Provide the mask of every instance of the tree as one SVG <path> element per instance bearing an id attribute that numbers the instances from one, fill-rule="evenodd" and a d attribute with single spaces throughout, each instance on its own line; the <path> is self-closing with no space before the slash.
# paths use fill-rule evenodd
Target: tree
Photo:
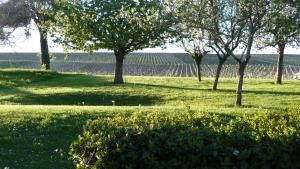
<path id="1" fill-rule="evenodd" d="M 197 8 L 198 13 L 197 14 L 203 18 L 201 25 L 200 23 L 202 29 L 206 30 L 208 34 L 208 45 L 216 54 L 218 58 L 218 66 L 216 72 L 213 88 L 213 90 L 217 90 L 219 80 L 223 65 L 230 56 L 230 52 L 235 51 L 240 44 L 243 31 L 243 26 L 240 24 L 241 20 L 237 17 L 236 13 L 238 8 L 237 9 L 235 2 L 231 0 L 209 0 L 207 1 L 203 1 L 205 5 L 205 10 Z"/>
<path id="2" fill-rule="evenodd" d="M 54 17 L 52 12 L 51 11 L 53 7 L 53 0 L 24 0 L 27 6 L 27 8 L 30 14 L 30 18 L 33 20 L 38 29 L 40 36 L 41 56 L 41 64 L 43 69 L 49 70 L 50 68 L 50 60 L 48 42 L 48 32 L 50 24 L 50 23 L 54 21 Z"/>
<path id="3" fill-rule="evenodd" d="M 115 0 L 89 1 L 81 0 L 75 1 L 69 0 L 65 0 L 56 5 L 61 7 L 57 14 L 58 21 L 57 26 L 53 31 L 57 41 L 64 45 L 66 48 L 78 50 L 92 51 L 100 49 L 106 49 L 114 51 L 116 62 L 114 83 L 117 84 L 124 83 L 123 78 L 123 62 L 126 55 L 133 51 L 145 48 L 158 46 L 164 44 L 167 40 L 175 32 L 172 28 L 175 22 L 173 17 L 172 2 L 165 0 Z"/>
<path id="4" fill-rule="evenodd" d="M 15 1 L 1 2 L 0 5 L 0 41 L 5 44 L 6 42 L 7 44 L 10 40 L 10 37 L 14 30 L 20 27 L 26 27 L 30 22 L 30 20 L 26 17 L 28 14 L 26 10 L 24 10 L 24 8 L 23 3 L 19 3 L 21 2 L 16 0 Z"/>
<path id="5" fill-rule="evenodd" d="M 23 22 L 23 19 L 24 20 L 28 21 L 33 20 L 37 27 L 40 35 L 41 55 L 41 62 L 42 68 L 45 68 L 46 70 L 50 69 L 50 61 L 48 43 L 47 35 L 50 23 L 51 22 L 53 22 L 53 17 L 51 12 L 49 12 L 52 8 L 52 6 L 53 0 L 9 0 L 5 3 L 1 4 L 0 8 L 1 12 L 5 12 L 8 8 L 14 10 L 14 15 L 18 16 L 22 19 L 12 20 L 8 19 L 10 23 L 8 26 L 12 28 L 17 28 L 18 24 L 21 28 L 23 26 L 30 27 L 31 22 Z M 23 24 L 26 23 L 26 25 Z"/>
<path id="6" fill-rule="evenodd" d="M 177 4 L 177 19 L 181 21 L 177 26 L 177 31 L 180 32 L 178 39 L 179 43 L 179 46 L 183 48 L 192 58 L 195 62 L 197 67 L 197 74 L 199 82 L 202 80 L 201 70 L 201 66 L 203 58 L 209 53 L 208 45 L 209 39 L 207 31 L 204 28 L 206 12 L 207 12 L 207 6 L 208 0 L 192 1 L 194 0 L 184 0 L 179 4 Z"/>
<path id="7" fill-rule="evenodd" d="M 276 84 L 282 84 L 284 59 L 284 55 L 286 46 L 291 45 L 297 41 L 297 36 L 299 36 L 300 30 L 300 13 L 299 6 L 297 9 L 297 5 L 294 1 L 289 2 L 281 0 L 275 0 L 271 2 L 271 7 L 268 14 L 268 21 L 266 26 L 264 30 L 264 36 L 265 42 L 263 43 L 267 46 L 277 47 L 278 51 L 277 71 L 276 76 Z"/>
<path id="8" fill-rule="evenodd" d="M 197 73 L 198 81 L 201 82 L 202 80 L 201 66 L 203 58 L 209 53 L 208 47 L 205 41 L 203 36 L 204 32 L 201 33 L 195 30 L 190 29 L 190 31 L 192 31 L 194 32 L 189 35 L 191 35 L 188 39 L 186 36 L 186 38 L 181 40 L 180 44 L 185 51 L 189 54 L 195 62 L 197 67 Z"/>
<path id="9" fill-rule="evenodd" d="M 213 88 L 213 90 L 217 90 L 220 77 L 223 65 L 230 56 L 238 47 L 240 45 L 242 38 L 244 27 L 241 19 L 237 16 L 238 10 L 236 3 L 232 0 L 209 0 L 209 11 L 207 16 L 208 20 L 206 22 L 205 29 L 207 29 L 209 33 L 210 41 L 209 47 L 215 52 L 218 58 L 218 66 L 216 72 Z"/>
<path id="10" fill-rule="evenodd" d="M 243 29 L 241 36 L 239 38 L 243 37 L 242 43 L 241 43 L 243 50 L 242 54 L 239 56 L 226 47 L 226 51 L 237 61 L 239 67 L 238 71 L 239 75 L 239 80 L 237 89 L 236 94 L 237 94 L 236 101 L 236 106 L 242 106 L 242 93 L 243 89 L 244 75 L 246 67 L 249 62 L 251 58 L 251 53 L 255 37 L 258 31 L 264 27 L 266 23 L 266 16 L 269 8 L 270 0 L 233 0 L 236 4 L 237 10 L 236 16 L 238 17 L 241 22 L 239 23 Z"/>

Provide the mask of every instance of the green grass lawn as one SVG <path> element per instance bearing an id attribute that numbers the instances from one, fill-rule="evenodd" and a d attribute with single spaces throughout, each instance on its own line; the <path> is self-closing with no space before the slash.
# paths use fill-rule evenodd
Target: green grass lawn
<path id="1" fill-rule="evenodd" d="M 128 113 L 140 111 L 176 112 L 181 111 L 186 111 L 188 107 L 196 111 L 227 113 L 255 113 L 261 111 L 285 112 L 300 106 L 300 81 L 287 81 L 282 85 L 275 85 L 272 80 L 260 80 L 246 79 L 244 87 L 244 107 L 234 107 L 236 79 L 222 79 L 219 86 L 220 91 L 211 91 L 213 78 L 206 78 L 200 83 L 194 78 L 152 77 L 125 77 L 126 85 L 113 85 L 113 76 L 95 76 L 73 73 L 60 73 L 26 70 L 0 70 L 0 169 L 6 167 L 28 169 L 70 168 L 74 168 L 72 161 L 67 154 L 71 143 L 82 131 L 82 127 L 88 119 L 95 119 L 104 116 L 109 116 L 115 113 Z M 112 101 L 116 101 L 116 106 L 112 106 Z"/>

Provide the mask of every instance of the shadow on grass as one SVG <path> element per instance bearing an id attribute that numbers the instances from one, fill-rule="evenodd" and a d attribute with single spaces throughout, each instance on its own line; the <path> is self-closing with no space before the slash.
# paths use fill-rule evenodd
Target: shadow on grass
<path id="1" fill-rule="evenodd" d="M 162 85 L 144 84 L 136 84 L 128 83 L 131 85 L 146 87 L 152 87 L 165 88 L 169 89 L 184 90 L 201 91 L 216 92 L 231 93 L 235 93 L 236 91 L 237 90 L 229 89 L 219 89 L 215 91 L 211 89 L 202 89 L 196 88 L 182 87 L 172 86 Z M 257 94 L 261 94 L 284 95 L 291 95 L 300 96 L 300 92 L 290 92 L 274 91 L 270 91 L 252 90 L 244 90 L 243 93 Z"/>
<path id="2" fill-rule="evenodd" d="M 117 106 L 138 106 L 139 104 L 144 105 L 153 105 L 158 103 L 162 101 L 160 97 L 155 96 L 141 95 L 131 95 L 121 94 L 103 93 L 81 92 L 73 92 L 71 93 L 62 93 L 45 95 L 41 94 L 33 94 L 28 93 L 23 96 L 20 96 L 16 98 L 12 98 L 1 100 L 5 102 L 9 102 L 17 104 L 30 105 L 79 105 L 102 106 L 109 106 L 113 105 L 113 100 Z"/>
<path id="3" fill-rule="evenodd" d="M 111 85 L 111 82 L 108 81 L 108 77 L 92 76 L 87 75 L 83 74 L 64 74 L 56 72 L 48 71 L 26 70 L 22 70 L 15 69 L 17 70 L 0 70 L 0 83 L 1 81 L 5 82 L 1 85 L 5 86 L 5 84 L 9 87 L 15 86 L 19 86 L 30 85 L 42 87 L 89 87 L 100 86 Z"/>
<path id="4" fill-rule="evenodd" d="M 269 132 L 267 130 L 256 133 L 265 137 L 259 142 L 252 137 L 253 132 L 257 132 L 256 127 L 249 127 L 249 121 L 238 121 L 234 115 L 230 114 L 218 114 L 221 120 L 216 119 L 214 113 L 210 116 L 209 114 L 201 119 L 194 119 L 190 126 L 197 126 L 192 128 L 182 128 L 190 123 L 179 124 L 176 129 L 172 120 L 172 125 L 158 128 L 154 130 L 144 130 L 147 132 L 137 134 L 133 133 L 132 137 L 116 137 L 121 139 L 123 138 L 133 146 L 126 146 L 124 152 L 132 147 L 134 150 L 128 152 L 134 152 L 138 157 L 142 157 L 145 152 L 153 153 L 153 157 L 157 157 L 158 161 L 170 161 L 172 165 L 179 164 L 173 162 L 180 159 L 182 167 L 171 166 L 168 168 L 196 168 L 201 165 L 206 161 L 210 168 L 223 168 L 226 161 L 230 160 L 231 164 L 236 166 L 226 166 L 229 168 L 243 168 L 244 161 L 250 164 L 259 166 L 252 166 L 252 168 L 260 168 L 262 163 L 259 162 L 266 162 L 273 165 L 266 168 L 292 168 L 284 166 L 287 164 L 299 167 L 300 163 L 294 163 L 299 161 L 299 138 L 290 137 L 294 140 L 285 137 L 273 139 L 273 135 L 269 138 L 262 132 Z M 100 113 L 70 114 L 67 112 L 63 114 L 47 114 L 36 117 L 26 116 L 10 123 L 0 123 L 0 166 L 12 168 L 32 169 L 33 168 L 45 169 L 54 168 L 75 168 L 68 154 L 72 142 L 77 139 L 79 134 L 82 134 L 83 128 L 87 120 L 92 120 L 115 115 L 113 114 Z M 125 165 L 133 161 L 127 160 L 120 155 L 120 151 L 110 151 L 110 157 L 118 157 L 113 161 L 125 160 Z M 229 125 L 233 124 L 228 135 L 222 132 L 218 132 L 220 121 L 224 125 Z M 236 149 L 242 153 L 241 160 L 232 152 Z M 154 149 L 149 149 L 148 143 L 160 148 Z M 214 124 L 212 128 L 207 128 L 208 124 Z M 142 158 L 136 158 L 140 164 Z M 297 123 L 291 123 L 288 125 L 296 125 Z M 275 122 L 273 128 L 278 127 Z M 277 164 L 281 164 L 281 167 L 276 167 Z M 123 134 L 128 132 L 116 132 Z M 257 122 L 261 122 L 256 117 Z M 142 166 L 136 168 L 145 168 Z M 161 168 L 158 166 L 152 168 Z M 275 115 L 274 119 L 278 118 Z M 125 124 L 124 128 L 128 127 Z M 271 161 L 276 161 L 276 164 Z M 290 140 L 296 142 L 289 142 Z"/>
<path id="5" fill-rule="evenodd" d="M 15 124 L 0 125 L 0 167 L 19 168 L 27 169 L 38 168 L 42 169 L 57 168 L 75 168 L 72 161 L 69 157 L 68 153 L 70 144 L 73 142 L 82 131 L 82 126 L 90 119 L 94 119 L 107 116 L 108 115 L 96 113 L 95 114 L 75 115 L 67 115 L 63 116 L 57 115 L 53 115 L 48 117 L 38 118 L 27 118 Z"/>
<path id="6" fill-rule="evenodd" d="M 0 69 L 0 82 L 5 82 L 0 85 L 2 95 L 16 94 L 16 98 L 7 98 L 0 101 L 12 103 L 30 105 L 34 104 L 47 105 L 99 105 L 108 106 L 112 105 L 112 101 L 116 101 L 116 105 L 125 106 L 135 106 L 140 104 L 145 105 L 152 105 L 162 103 L 162 98 L 155 96 L 155 93 L 150 95 L 136 94 L 126 93 L 126 88 L 138 88 L 144 90 L 151 88 L 157 88 L 160 90 L 166 89 L 179 90 L 197 91 L 214 92 L 235 94 L 235 89 L 221 89 L 214 91 L 208 88 L 182 87 L 178 86 L 154 84 L 130 83 L 119 85 L 114 85 L 110 78 L 102 76 L 92 76 L 81 74 L 64 74 L 53 72 L 30 70 L 13 70 L 1 71 Z M 113 92 L 109 93 L 97 92 L 93 93 L 93 92 L 84 93 L 84 92 L 49 94 L 34 94 L 25 90 L 19 90 L 20 86 L 25 86 L 41 88 L 54 87 L 70 87 L 74 88 L 103 87 L 112 87 L 112 92 L 116 86 L 118 89 L 122 89 L 122 92 L 117 93 Z M 278 91 L 256 90 L 244 90 L 244 94 L 260 94 L 300 96 L 300 92 Z"/>
<path id="7" fill-rule="evenodd" d="M 53 79 L 58 77 L 61 76 L 59 73 L 55 72 L 42 71 L 32 70 L 19 70 L 15 69 L 17 70 L 0 70 L 0 80 L 8 81 L 16 85 L 20 85 L 28 83 L 36 82 Z"/>

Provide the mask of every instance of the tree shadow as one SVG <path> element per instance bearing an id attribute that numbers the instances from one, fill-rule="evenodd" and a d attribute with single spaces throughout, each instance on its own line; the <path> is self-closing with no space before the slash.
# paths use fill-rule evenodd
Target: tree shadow
<path id="1" fill-rule="evenodd" d="M 266 134 L 262 139 L 258 140 L 251 136 L 253 133 L 258 131 L 254 128 L 249 126 L 249 122 L 239 121 L 236 115 L 228 114 L 218 114 L 218 119 L 210 118 L 216 115 L 213 113 L 209 113 L 201 119 L 193 119 L 192 123 L 174 126 L 174 124 L 169 126 L 165 125 L 161 127 L 151 129 L 141 133 L 136 133 L 128 132 L 128 128 L 124 128 L 126 132 L 119 132 L 130 136 L 116 137 L 121 139 L 124 138 L 125 143 L 132 143 L 122 148 L 122 152 L 118 151 L 110 151 L 109 158 L 117 157 L 113 161 L 119 161 L 121 165 L 126 165 L 133 162 L 126 152 L 133 152 L 139 157 L 150 156 L 169 165 L 176 165 L 164 167 L 169 168 L 243 168 L 245 162 L 252 166 L 247 168 L 261 168 L 263 164 L 270 165 L 269 168 L 292 168 L 291 166 L 300 166 L 299 161 L 299 141 L 298 137 L 285 138 L 274 138 Z M 15 168 L 29 169 L 39 167 L 40 169 L 59 168 L 75 168 L 73 161 L 68 154 L 71 144 L 83 131 L 83 125 L 85 125 L 87 120 L 101 119 L 114 116 L 114 113 L 98 113 L 93 113 L 68 114 L 70 113 L 58 114 L 55 113 L 42 115 L 35 117 L 26 118 L 26 114 L 23 119 L 14 123 L 5 123 L 0 126 L 0 166 Z M 145 158 L 136 158 L 138 166 L 135 168 L 144 168 L 149 167 L 149 163 L 143 163 Z M 235 122 L 228 134 L 218 130 L 221 123 L 224 130 L 228 130 L 224 126 L 233 124 L 231 123 Z M 235 155 L 235 150 L 238 150 L 239 155 Z M 151 167 L 154 168 L 164 168 L 161 166 Z M 257 133 L 263 137 L 265 133 Z M 208 127 L 208 124 L 212 124 L 214 127 Z M 186 128 L 183 126 L 195 126 Z M 231 165 L 225 167 L 225 163 Z M 175 166 L 179 164 L 183 166 Z"/>
<path id="2" fill-rule="evenodd" d="M 29 83 L 42 81 L 49 80 L 56 78 L 63 75 L 61 75 L 56 72 L 45 71 L 29 70 L 0 70 L 0 79 L 5 81 L 9 81 L 11 84 L 18 85 L 29 84 Z"/>
<path id="3" fill-rule="evenodd" d="M 163 88 L 181 90 L 206 91 L 220 92 L 229 93 L 233 93 L 236 91 L 232 89 L 221 89 L 214 91 L 211 89 L 202 89 L 190 87 L 183 87 L 167 85 L 152 84 L 134 83 L 128 83 L 120 85 L 116 85 L 112 83 L 111 79 L 107 77 L 101 76 L 93 76 L 82 74 L 63 74 L 56 72 L 43 71 L 31 70 L 12 70 L 10 71 L 0 71 L 0 78 L 5 81 L 9 81 L 10 83 L 9 85 L 5 86 L 2 85 L 1 88 L 11 88 L 13 83 L 17 86 L 28 85 L 42 87 L 95 87 L 118 86 L 125 86 L 123 87 L 131 86 L 129 87 L 135 86 L 148 87 Z M 288 92 L 276 91 L 248 90 L 244 90 L 244 93 L 263 94 L 267 94 L 290 95 L 300 95 L 300 92 Z"/>
<path id="4" fill-rule="evenodd" d="M 243 90 L 243 93 L 250 94 L 263 94 L 278 95 L 287 95 L 300 96 L 300 92 L 296 92 L 280 91 L 274 91 L 258 90 L 249 90 L 245 89 L 247 90 Z M 236 90 L 228 89 L 220 89 L 217 91 L 221 92 L 225 92 L 226 93 L 230 92 L 231 93 L 236 92 Z"/>
<path id="5" fill-rule="evenodd" d="M 15 124 L 0 125 L 0 166 L 12 168 L 18 168 L 29 169 L 37 167 L 41 169 L 56 168 L 75 168 L 72 161 L 68 156 L 69 147 L 72 142 L 82 131 L 82 127 L 86 122 L 87 120 L 99 118 L 99 117 L 103 118 L 111 115 L 95 113 L 96 114 L 72 115 L 52 115 L 39 118 L 25 118 Z"/>
<path id="6" fill-rule="evenodd" d="M 5 86 L 9 87 L 16 86 L 22 86 L 26 85 L 44 87 L 89 87 L 102 86 L 111 85 L 112 83 L 108 80 L 109 78 L 108 77 L 100 76 L 94 76 L 83 74 L 70 73 L 66 73 L 64 74 L 52 71 L 25 70 L 21 69 L 22 70 L 0 70 L 0 81 L 7 82 L 2 85 Z"/>
<path id="7" fill-rule="evenodd" d="M 30 105 L 78 105 L 99 106 L 111 106 L 114 104 L 117 106 L 128 106 L 149 105 L 153 105 L 161 102 L 162 100 L 160 97 L 156 96 L 141 95 L 117 94 L 110 93 L 88 92 L 73 92 L 71 93 L 66 93 L 44 94 L 36 94 L 28 93 L 24 95 L 14 98 L 3 99 L 2 101 L 6 102 L 10 102 L 15 104 Z"/>
<path id="8" fill-rule="evenodd" d="M 236 91 L 237 90 L 231 89 L 219 89 L 217 90 L 196 88 L 184 87 L 173 86 L 161 85 L 152 84 L 132 83 L 128 83 L 128 84 L 136 86 L 150 87 L 163 88 L 169 89 L 184 90 L 201 91 L 213 92 L 230 93 L 235 93 Z M 253 90 L 249 90 L 245 89 L 247 90 L 243 90 L 243 93 L 258 94 L 264 94 L 281 95 L 291 95 L 300 96 L 300 92 L 294 92 L 276 91 L 271 91 Z"/>

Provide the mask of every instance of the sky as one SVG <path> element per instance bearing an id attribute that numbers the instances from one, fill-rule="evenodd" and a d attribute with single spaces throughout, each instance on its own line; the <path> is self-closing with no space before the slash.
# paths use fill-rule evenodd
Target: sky
<path id="1" fill-rule="evenodd" d="M 31 53 L 36 53 L 40 52 L 39 35 L 39 34 L 36 27 L 32 26 L 31 36 L 27 38 L 25 38 L 24 34 L 23 29 L 18 29 L 14 32 L 12 40 L 14 42 L 8 45 L 1 45 L 0 48 L 0 52 L 5 53 L 3 52 L 16 53 L 21 53 L 26 52 Z M 175 45 L 167 45 L 167 49 L 162 49 L 161 47 L 153 48 L 149 48 L 142 50 L 136 52 L 144 52 L 171 53 L 184 53 L 185 51 L 179 47 Z M 49 43 L 50 52 L 54 53 L 59 52 L 63 52 L 63 50 L 61 46 L 57 45 L 54 44 L 50 38 Z M 259 50 L 254 49 L 252 53 L 267 54 L 274 54 L 278 51 L 274 48 L 267 48 L 269 49 Z M 300 54 L 300 49 L 287 48 L 285 52 L 287 53 L 285 54 Z M 111 51 L 104 50 L 100 50 L 96 52 L 109 52 Z M 77 52 L 83 52 L 81 51 L 74 51 Z"/>

